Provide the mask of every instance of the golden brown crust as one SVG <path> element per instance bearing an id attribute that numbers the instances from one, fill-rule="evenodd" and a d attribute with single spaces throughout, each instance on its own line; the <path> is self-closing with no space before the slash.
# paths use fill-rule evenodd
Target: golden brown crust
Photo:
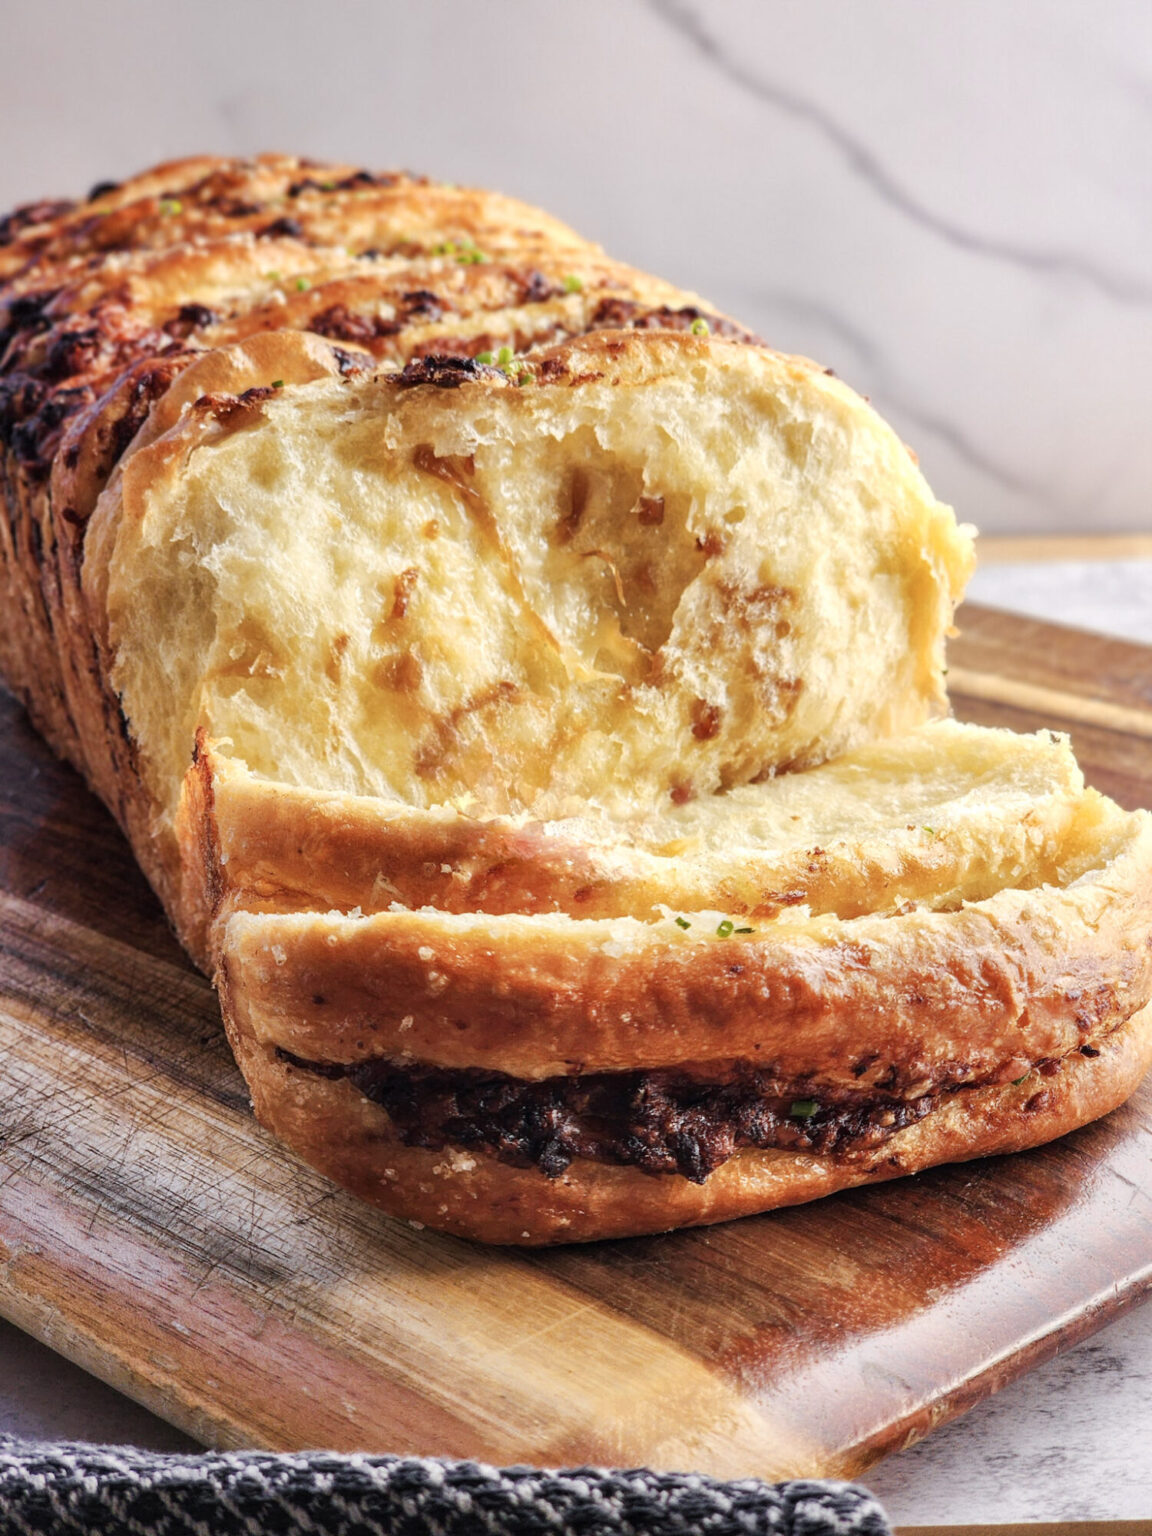
<path id="1" fill-rule="evenodd" d="M 289 218 L 295 227 L 294 237 L 309 245 L 363 246 L 380 239 L 413 252 L 449 238 L 499 249 L 536 240 L 588 249 L 587 244 L 556 218 L 499 194 L 435 183 L 400 172 L 368 172 L 348 165 L 307 162 L 292 157 L 262 156 L 254 160 L 194 159 L 170 164 L 121 184 L 118 188 L 14 230 L 15 238 L 0 246 L 0 279 L 17 275 L 34 262 L 42 268 L 88 254 L 170 248 L 198 240 L 248 233 L 276 235 L 278 222 Z"/>
<path id="2" fill-rule="evenodd" d="M 307 1162 L 393 1216 L 486 1242 L 531 1245 L 639 1235 L 683 1226 L 708 1224 L 812 1200 L 840 1190 L 918 1172 L 939 1164 L 1023 1150 L 1044 1143 L 1114 1109 L 1130 1095 L 1152 1063 L 1152 1010 L 1146 1009 L 1097 1042 L 1098 1056 L 1069 1055 L 1051 1076 L 1029 1075 L 1017 1084 L 956 1090 L 926 1117 L 860 1157 L 830 1157 L 801 1152 L 742 1149 L 699 1185 L 675 1174 L 650 1175 L 635 1169 L 578 1160 L 556 1179 L 532 1169 L 512 1168 L 480 1152 L 404 1146 L 394 1135 L 387 1115 L 346 1082 L 322 1080 L 277 1058 L 274 1048 L 256 1043 L 240 1015 L 231 1018 L 228 1035 L 251 1088 L 257 1117 Z"/>
<path id="3" fill-rule="evenodd" d="M 776 1064 L 778 1075 L 870 1084 L 894 1068 L 902 1082 L 913 1083 L 943 1058 L 974 1076 L 1063 1053 L 1132 1014 L 1152 992 L 1152 816 L 1134 812 L 1105 866 L 1066 889 L 1008 890 L 953 912 L 918 911 L 894 917 L 780 919 L 753 935 L 697 938 L 672 922 L 590 921 L 510 915 L 487 917 L 401 911 L 360 918 L 334 913 L 234 913 L 220 935 L 226 1009 L 243 998 L 250 1028 L 260 1037 L 307 1059 L 345 1061 L 385 1055 L 448 1067 L 481 1066 L 527 1078 L 738 1057 Z M 715 929 L 715 915 L 697 917 L 697 932 Z"/>
<path id="4" fill-rule="evenodd" d="M 784 775 L 730 794 L 668 808 L 658 818 L 617 821 L 588 814 L 564 821 L 461 814 L 449 806 L 426 811 L 377 798 L 322 791 L 258 778 L 201 734 L 195 776 L 181 820 L 187 866 L 214 887 L 213 906 L 245 911 L 388 911 L 395 905 L 460 913 L 566 913 L 575 917 L 654 917 L 661 909 L 720 909 L 733 918 L 768 920 L 800 905 L 847 919 L 924 902 L 936 908 L 984 898 L 1005 886 L 1065 879 L 1071 858 L 1096 844 L 1108 812 L 1099 797 L 1086 793 L 1067 744 L 1043 734 L 1035 738 L 935 721 L 891 748 L 868 745 L 807 776 Z M 207 844 L 201 821 L 207 813 L 213 823 Z"/>

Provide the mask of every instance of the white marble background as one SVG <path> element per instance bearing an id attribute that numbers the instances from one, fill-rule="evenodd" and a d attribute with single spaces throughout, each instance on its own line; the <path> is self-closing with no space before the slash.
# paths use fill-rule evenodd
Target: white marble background
<path id="1" fill-rule="evenodd" d="M 698 289 L 781 346 L 818 356 L 875 400 L 917 450 L 939 494 L 988 531 L 1140 529 L 1152 525 L 1152 7 L 1147 0 L 853 0 L 326 0 L 180 0 L 9 0 L 0 7 L 0 203 L 70 192 L 178 153 L 283 148 L 427 170 L 448 179 L 500 187 L 551 208 L 625 258 Z"/>

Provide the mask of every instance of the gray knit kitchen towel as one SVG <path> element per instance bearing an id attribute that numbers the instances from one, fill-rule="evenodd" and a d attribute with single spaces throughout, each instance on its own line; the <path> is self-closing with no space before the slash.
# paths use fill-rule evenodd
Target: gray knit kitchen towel
<path id="1" fill-rule="evenodd" d="M 411 1536 L 892 1536 L 884 1512 L 865 1489 L 817 1480 L 767 1484 L 752 1479 L 724 1482 L 699 1475 L 585 1469 L 553 1472 L 521 1467 L 497 1469 L 479 1463 L 364 1455 L 243 1453 L 164 1456 L 93 1445 L 29 1443 L 0 1437 L 0 1535 L 171 1536 Z"/>

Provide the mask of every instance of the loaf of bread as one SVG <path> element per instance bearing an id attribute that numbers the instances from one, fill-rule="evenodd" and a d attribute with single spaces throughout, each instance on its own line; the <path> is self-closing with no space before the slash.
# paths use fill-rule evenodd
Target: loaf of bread
<path id="1" fill-rule="evenodd" d="M 778 354 L 691 294 L 614 262 L 551 217 L 492 194 L 279 157 L 169 164 L 76 205 L 37 204 L 0 225 L 0 417 L 8 517 L 0 525 L 0 669 L 46 736 L 112 808 L 190 953 L 218 979 L 225 1023 L 260 1117 L 303 1157 L 394 1215 L 493 1241 L 533 1243 L 635 1233 L 760 1210 L 952 1159 L 1036 1144 L 1119 1103 L 1152 1058 L 1152 826 L 1086 789 L 1065 741 L 959 726 L 945 719 L 944 641 L 972 564 L 972 537 L 931 494 L 907 449 L 864 401 L 816 364 Z"/>

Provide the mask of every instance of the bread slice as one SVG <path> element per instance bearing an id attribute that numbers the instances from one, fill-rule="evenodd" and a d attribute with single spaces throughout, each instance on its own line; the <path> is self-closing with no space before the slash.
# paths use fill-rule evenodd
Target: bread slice
<path id="1" fill-rule="evenodd" d="M 905 448 L 857 396 L 811 364 L 707 335 L 610 331 L 535 354 L 530 387 L 476 363 L 340 378 L 201 401 L 167 432 L 133 452 L 101 501 L 89 528 L 83 583 L 107 678 L 127 719 L 156 842 L 175 861 L 173 825 L 190 743 L 200 727 L 262 777 L 426 808 L 453 803 L 553 819 L 590 806 L 615 815 L 645 812 L 827 758 L 864 740 L 909 729 L 943 707 L 943 638 L 971 562 L 971 542 L 930 494 Z M 302 338 L 280 335 L 276 366 L 301 351 Z"/>
<path id="2" fill-rule="evenodd" d="M 259 1037 L 304 1058 L 332 1063 L 384 1058 L 450 1069 L 483 1068 L 523 1079 L 734 1060 L 771 1061 L 778 1076 L 868 1087 L 892 1080 L 907 1087 L 940 1070 L 981 1074 L 1003 1065 L 1011 1073 L 1117 1026 L 1145 1004 L 1152 988 L 1151 819 L 1111 808 L 1072 862 L 1068 884 L 1008 888 L 948 911 L 926 908 L 846 919 L 796 908 L 764 923 L 736 925 L 719 912 L 670 913 L 647 922 L 634 918 L 588 920 L 552 915 L 446 913 L 429 908 L 360 915 L 326 912 L 233 912 L 219 937 L 225 989 Z"/>
<path id="3" fill-rule="evenodd" d="M 767 920 L 798 906 L 844 918 L 897 912 L 915 902 L 940 910 L 983 899 L 1004 888 L 1066 883 L 1095 846 L 1112 809 L 1085 785 L 1066 738 L 1042 732 L 1029 736 L 940 720 L 900 737 L 866 745 L 820 767 L 613 819 L 589 806 L 563 819 L 470 812 L 448 805 L 422 809 L 380 798 L 314 790 L 257 777 L 244 763 L 204 742 L 186 784 L 178 822 L 187 869 L 202 868 L 205 910 L 386 912 L 398 906 L 462 913 L 563 913 L 584 918 L 631 916 L 650 921 L 664 912 L 715 908 L 742 920 Z"/>
<path id="4" fill-rule="evenodd" d="M 1096 844 L 1097 865 L 1064 885 L 1005 891 L 957 910 L 844 920 L 791 913 L 741 935 L 715 913 L 648 923 L 515 915 L 234 913 L 223 926 L 219 983 L 226 1026 L 260 1118 L 310 1162 L 392 1213 L 488 1241 L 535 1243 L 629 1234 L 720 1220 L 945 1162 L 1038 1144 L 1116 1106 L 1152 1062 L 1151 817 L 1115 812 Z"/>

